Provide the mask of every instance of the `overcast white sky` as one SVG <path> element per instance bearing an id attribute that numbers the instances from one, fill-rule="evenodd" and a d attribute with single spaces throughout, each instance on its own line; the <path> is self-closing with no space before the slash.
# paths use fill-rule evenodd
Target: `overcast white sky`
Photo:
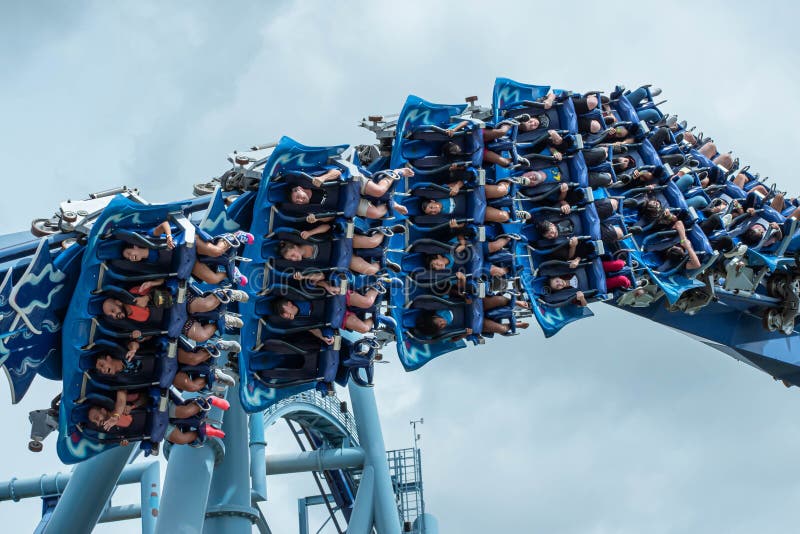
<path id="1" fill-rule="evenodd" d="M 583 91 L 651 82 L 664 88 L 665 108 L 714 136 L 722 150 L 730 150 L 793 193 L 799 189 L 793 165 L 798 144 L 796 5 L 785 2 L 628 2 L 375 2 L 184 2 L 144 2 L 4 2 L 0 6 L 0 117 L 0 159 L 4 173 L 0 233 L 27 229 L 30 219 L 51 215 L 59 201 L 120 184 L 138 187 L 153 202 L 189 196 L 192 184 L 220 173 L 228 151 L 290 135 L 308 144 L 362 143 L 372 138 L 353 124 L 365 114 L 398 112 L 409 92 L 437 102 L 455 103 L 475 93 L 488 105 L 495 76 Z M 599 306 L 596 317 L 571 326 L 547 342 L 537 329 L 444 357 L 409 375 L 395 359 L 378 369 L 376 389 L 388 448 L 410 445 L 409 420 L 423 416 L 423 456 L 427 509 L 438 516 L 442 533 L 526 532 L 615 533 L 727 532 L 736 533 L 794 531 L 800 490 L 795 454 L 800 440 L 800 396 L 763 374 L 675 333 L 618 310 Z M 59 387 L 39 380 L 21 405 L 11 407 L 4 387 L 0 480 L 62 470 L 51 438 L 40 456 L 27 452 L 27 411 L 44 405 Z M 275 533 L 297 532 L 295 498 L 312 492 L 310 477 L 270 479 L 269 521 Z M 29 532 L 38 521 L 39 502 L 0 504 L 7 531 Z M 267 438 L 278 448 L 289 441 L 276 428 Z M 138 524 L 116 525 L 114 532 L 138 532 Z"/>

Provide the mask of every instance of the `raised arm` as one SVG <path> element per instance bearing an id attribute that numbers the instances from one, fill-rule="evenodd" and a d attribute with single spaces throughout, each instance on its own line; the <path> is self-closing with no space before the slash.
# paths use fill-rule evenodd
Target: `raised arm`
<path id="1" fill-rule="evenodd" d="M 164 221 L 153 230 L 153 235 L 157 237 L 162 235 L 166 235 L 166 241 L 168 248 L 173 249 L 175 246 L 172 236 L 172 232 L 171 227 L 168 221 Z"/>
<path id="2" fill-rule="evenodd" d="M 122 389 L 116 391 L 116 399 L 114 408 L 108 419 L 102 425 L 105 430 L 109 430 L 116 425 L 119 420 L 120 416 L 124 413 L 127 402 L 127 390 Z"/>
<path id="3" fill-rule="evenodd" d="M 324 233 L 330 230 L 331 226 L 328 224 L 321 224 L 309 230 L 303 231 L 300 233 L 301 239 L 307 240 L 312 236 Z"/>
<path id="4" fill-rule="evenodd" d="M 470 122 L 465 120 L 459 123 L 452 128 L 451 128 L 447 130 L 447 134 L 450 138 L 451 137 L 455 134 L 454 133 L 462 129 L 468 125 L 469 123 Z"/>

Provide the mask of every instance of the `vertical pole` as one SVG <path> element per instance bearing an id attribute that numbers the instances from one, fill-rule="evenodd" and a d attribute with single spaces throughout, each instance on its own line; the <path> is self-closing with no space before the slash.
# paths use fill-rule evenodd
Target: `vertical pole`
<path id="1" fill-rule="evenodd" d="M 184 445 L 170 448 L 169 461 L 156 525 L 155 534 L 201 534 L 204 528 L 209 492 L 215 467 L 222 462 L 226 454 L 226 447 L 222 440 L 215 438 L 207 438 L 203 446 L 198 448 Z M 209 420 L 224 421 L 223 414 L 228 414 L 217 408 L 212 408 L 208 413 Z M 221 358 L 216 365 L 224 365 L 228 360 Z M 227 398 L 232 398 L 229 391 Z"/>
<path id="2" fill-rule="evenodd" d="M 370 466 L 374 469 L 374 507 L 375 525 L 379 534 L 400 534 L 400 521 L 393 491 L 383 438 L 373 389 L 357 386 L 351 381 L 349 387 L 350 396 L 353 404 L 353 410 L 357 425 L 360 444 L 366 453 L 365 467 Z"/>
<path id="3" fill-rule="evenodd" d="M 298 501 L 298 512 L 299 530 L 299 534 L 309 534 L 308 512 L 307 507 L 306 499 L 301 497 Z"/>
<path id="4" fill-rule="evenodd" d="M 228 389 L 227 398 L 231 405 L 225 416 L 222 429 L 225 433 L 224 440 L 226 455 L 214 472 L 206 513 L 206 520 L 203 532 L 207 534 L 251 534 L 253 525 L 258 519 L 258 511 L 252 507 L 250 485 L 250 471 L 247 415 L 244 410 L 239 399 L 239 387 L 238 383 Z"/>
<path id="5" fill-rule="evenodd" d="M 197 448 L 184 445 L 171 448 L 155 532 L 159 534 L 174 534 L 178 531 L 182 534 L 201 534 L 205 518 L 205 510 L 214 466 L 224 455 L 224 447 L 220 439 L 208 438 L 203 447 Z"/>
<path id="6" fill-rule="evenodd" d="M 254 502 L 266 501 L 267 497 L 266 492 L 266 467 L 265 446 L 266 448 L 264 421 L 264 416 L 262 412 L 249 414 L 249 424 L 250 474 L 252 485 L 252 493 L 251 500 Z"/>
<path id="7" fill-rule="evenodd" d="M 415 521 L 413 527 L 413 532 L 416 534 L 439 534 L 438 521 L 436 517 L 430 514 L 426 513 L 419 516 Z"/>
<path id="8" fill-rule="evenodd" d="M 366 466 L 363 470 L 362 475 L 357 492 L 352 512 L 348 523 L 347 534 L 371 534 L 374 521 L 374 469 L 370 466 Z"/>
<path id="9" fill-rule="evenodd" d="M 158 462 L 152 462 L 143 472 L 140 481 L 141 519 L 141 524 L 142 534 L 154 534 L 159 507 L 160 489 L 160 468 Z"/>
<path id="10" fill-rule="evenodd" d="M 68 532 L 77 534 L 92 531 L 100 517 L 132 452 L 133 447 L 115 447 L 76 466 L 70 478 L 70 482 L 61 497 L 48 524 L 44 529 L 44 534 L 57 534 Z"/>

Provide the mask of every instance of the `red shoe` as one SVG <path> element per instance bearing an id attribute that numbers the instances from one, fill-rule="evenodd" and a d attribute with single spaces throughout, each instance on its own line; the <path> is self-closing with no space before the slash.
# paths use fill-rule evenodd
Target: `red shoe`
<path id="1" fill-rule="evenodd" d="M 230 403 L 226 400 L 220 397 L 219 397 L 213 395 L 206 398 L 206 399 L 210 405 L 218 408 L 226 412 L 230 407 Z"/>
<path id="2" fill-rule="evenodd" d="M 225 433 L 221 430 L 216 428 L 210 425 L 206 424 L 205 427 L 205 436 L 210 437 L 225 438 Z"/>
<path id="3" fill-rule="evenodd" d="M 251 245 L 254 243 L 254 238 L 253 234 L 246 232 L 242 231 L 234 232 L 234 235 L 241 243 Z"/>
<path id="4" fill-rule="evenodd" d="M 240 272 L 238 268 L 234 267 L 234 282 L 243 287 L 247 285 L 248 281 L 247 277 Z"/>

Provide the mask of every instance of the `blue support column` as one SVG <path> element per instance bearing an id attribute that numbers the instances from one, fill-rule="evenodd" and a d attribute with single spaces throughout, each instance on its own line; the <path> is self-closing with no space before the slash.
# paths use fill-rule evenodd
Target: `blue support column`
<path id="1" fill-rule="evenodd" d="M 203 447 L 197 448 L 182 446 L 171 448 L 155 532 L 159 534 L 173 534 L 177 533 L 198 534 L 202 532 L 209 489 L 215 464 L 224 456 L 224 447 L 221 441 L 216 438 L 209 438 Z"/>
<path id="2" fill-rule="evenodd" d="M 415 534 L 439 534 L 438 521 L 435 516 L 426 513 L 416 519 L 413 526 Z"/>
<path id="3" fill-rule="evenodd" d="M 230 403 L 230 409 L 226 412 L 222 428 L 225 433 L 224 441 L 226 454 L 222 461 L 215 469 L 208 501 L 205 525 L 203 530 L 204 534 L 251 534 L 253 525 L 258 519 L 258 510 L 254 509 L 251 501 L 248 426 L 247 416 L 239 400 L 238 380 L 237 385 L 228 389 L 227 398 Z"/>
<path id="4" fill-rule="evenodd" d="M 141 526 L 142 534 L 154 534 L 159 510 L 160 488 L 160 468 L 158 462 L 153 462 L 143 471 L 140 482 Z"/>
<path id="5" fill-rule="evenodd" d="M 309 528 L 308 515 L 307 504 L 305 498 L 299 498 L 298 501 L 298 520 L 299 534 L 309 534 Z"/>
<path id="6" fill-rule="evenodd" d="M 252 485 L 252 491 L 251 500 L 254 502 L 266 501 L 267 497 L 266 490 L 266 464 L 265 451 L 266 443 L 265 438 L 264 417 L 263 412 L 252 414 L 249 415 L 249 438 L 250 460 L 250 474 Z"/>
<path id="7" fill-rule="evenodd" d="M 99 519 L 123 469 L 135 447 L 116 447 L 78 465 L 71 474 L 70 482 L 60 499 L 48 524 L 44 529 L 44 534 L 59 534 L 67 532 L 78 534 L 91 532 Z"/>
<path id="8" fill-rule="evenodd" d="M 383 438 L 373 389 L 357 386 L 351 380 L 349 390 L 353 406 L 353 410 L 357 425 L 360 445 L 364 450 L 366 456 L 365 467 L 372 467 L 374 471 L 374 514 L 375 524 L 378 534 L 400 534 L 400 521 L 393 491 Z"/>
<path id="9" fill-rule="evenodd" d="M 348 523 L 347 534 L 371 534 L 374 521 L 374 471 L 371 466 L 367 466 L 363 470 L 350 519 Z"/>
<path id="10" fill-rule="evenodd" d="M 226 455 L 226 444 L 218 438 L 207 438 L 205 444 L 198 448 L 186 446 L 169 447 L 168 464 L 155 532 L 157 534 L 174 534 L 178 532 L 189 534 L 199 534 L 203 532 L 210 489 L 215 466 L 221 464 Z M 224 412 L 217 408 L 212 408 L 208 414 L 209 420 L 222 421 L 224 426 L 228 412 Z M 234 393 L 229 389 L 227 396 L 228 400 L 235 399 L 231 404 L 230 411 L 241 410 L 238 400 L 238 391 Z M 221 358 L 216 365 L 224 365 L 228 360 Z"/>

